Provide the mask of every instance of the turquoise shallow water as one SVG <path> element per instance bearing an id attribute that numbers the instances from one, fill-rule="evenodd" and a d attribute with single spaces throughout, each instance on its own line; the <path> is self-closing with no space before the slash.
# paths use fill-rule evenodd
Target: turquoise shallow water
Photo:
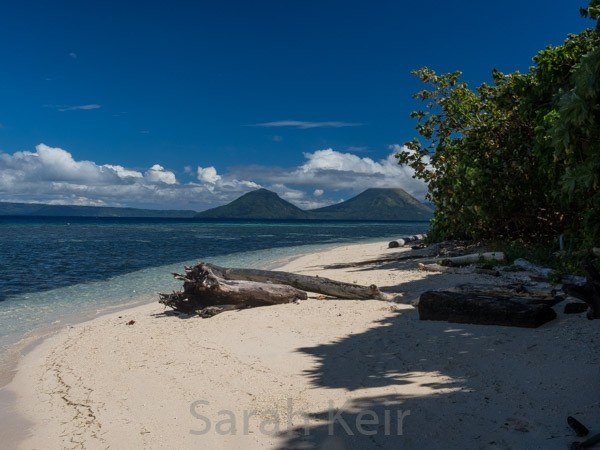
<path id="1" fill-rule="evenodd" d="M 300 254 L 348 242 L 394 239 L 405 235 L 426 232 L 428 224 L 421 222 L 302 222 L 272 221 L 264 222 L 125 219 L 53 218 L 5 218 L 0 218 L 0 348 L 10 345 L 35 329 L 66 323 L 113 308 L 126 306 L 136 302 L 158 300 L 157 293 L 180 289 L 181 283 L 173 279 L 171 272 L 183 272 L 183 267 L 203 260 L 230 267 L 272 267 L 275 262 Z"/>

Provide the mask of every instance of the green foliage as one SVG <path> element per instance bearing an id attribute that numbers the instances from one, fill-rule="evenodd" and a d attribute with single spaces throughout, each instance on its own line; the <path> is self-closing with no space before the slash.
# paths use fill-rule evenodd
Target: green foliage
<path id="1" fill-rule="evenodd" d="M 548 121 L 550 125 L 548 130 L 552 145 L 554 163 L 562 169 L 559 184 L 561 191 L 561 198 L 564 204 L 581 213 L 577 217 L 576 225 L 582 229 L 586 245 L 593 245 L 600 241 L 600 46 L 583 57 L 572 78 L 573 87 L 561 96 L 556 112 Z"/>
<path id="2" fill-rule="evenodd" d="M 429 198 L 436 207 L 430 235 L 434 239 L 452 238 L 523 240 L 547 242 L 562 233 L 583 246 L 600 243 L 600 38 L 598 29 L 589 29 L 577 35 L 569 35 L 562 46 L 544 48 L 533 58 L 535 65 L 526 73 L 503 74 L 495 69 L 492 74 L 493 84 L 483 84 L 473 90 L 460 80 L 460 72 L 439 75 L 425 67 L 413 72 L 427 87 L 413 96 L 424 103 L 424 108 L 411 114 L 417 121 L 416 129 L 421 137 L 406 143 L 408 150 L 396 155 L 400 164 L 410 165 L 415 171 L 415 176 L 429 183 Z M 582 14 L 597 19 L 600 14 L 600 0 L 592 0 Z"/>

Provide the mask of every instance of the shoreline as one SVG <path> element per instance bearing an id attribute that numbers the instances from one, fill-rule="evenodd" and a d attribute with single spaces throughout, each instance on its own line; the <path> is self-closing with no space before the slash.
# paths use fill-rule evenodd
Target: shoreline
<path id="1" fill-rule="evenodd" d="M 17 396 L 9 387 L 18 371 L 24 359 L 50 339 L 72 327 L 94 321 L 105 316 L 123 313 L 141 306 L 158 304 L 156 298 L 147 294 L 134 300 L 130 299 L 123 304 L 111 305 L 95 311 L 89 310 L 70 316 L 63 323 L 52 323 L 32 330 L 16 341 L 2 348 L 0 356 L 0 404 L 4 405 L 0 410 L 0 437 L 5 445 L 11 448 L 16 446 L 28 436 L 28 429 L 34 424 L 18 412 L 16 406 Z M 338 244 L 321 245 L 311 244 L 294 248 L 297 253 L 280 255 L 274 260 L 261 261 L 264 270 L 276 270 L 309 253 L 317 247 L 328 249 L 337 248 Z M 376 242 L 376 238 L 365 239 L 363 243 Z M 308 248 L 303 252 L 297 252 L 302 247 Z M 258 251 L 252 251 L 248 254 L 256 253 Z"/>
<path id="2" fill-rule="evenodd" d="M 93 310 L 88 310 L 67 316 L 63 321 L 50 323 L 32 330 L 16 341 L 3 347 L 0 356 L 0 390 L 11 382 L 20 360 L 39 345 L 45 340 L 71 326 L 87 322 L 92 321 L 105 315 L 116 313 L 152 302 L 149 296 L 144 295 L 134 299 L 129 299 L 125 303 L 121 304 L 106 306 L 100 309 Z"/>
<path id="3" fill-rule="evenodd" d="M 59 321 L 51 322 L 37 327 L 4 345 L 0 345 L 0 389 L 10 383 L 21 359 L 34 348 L 46 339 L 70 326 L 88 322 L 108 314 L 122 311 L 146 304 L 155 303 L 158 293 L 144 294 L 137 297 L 124 299 L 123 303 L 103 305 L 100 309 L 88 306 L 85 310 L 70 314 Z M 295 253 L 280 255 L 271 260 L 264 260 L 262 254 L 259 267 L 266 270 L 275 270 L 313 250 L 318 247 L 326 249 L 335 248 L 340 244 L 321 245 L 313 244 L 293 247 Z M 254 253 L 261 254 L 261 249 L 242 253 L 247 254 L 246 259 L 252 257 Z M 361 243 L 367 243 L 378 240 L 370 238 Z M 231 255 L 221 255 L 217 258 L 226 258 Z M 182 268 L 187 262 L 181 262 Z M 307 249 L 301 252 L 302 247 Z M 173 265 L 169 263 L 166 267 Z"/>
<path id="4" fill-rule="evenodd" d="M 528 447 L 563 448 L 575 438 L 566 424 L 566 415 L 576 415 L 589 425 L 600 422 L 600 390 L 597 386 L 600 342 L 596 342 L 596 321 L 560 314 L 556 320 L 536 329 L 527 329 L 420 321 L 412 303 L 423 290 L 443 288 L 463 282 L 496 282 L 485 275 L 432 274 L 397 265 L 376 268 L 322 269 L 329 264 L 373 259 L 399 252 L 383 242 L 341 245 L 326 251 L 300 255 L 277 269 L 363 284 L 373 284 L 398 297 L 399 303 L 377 301 L 324 300 L 314 294 L 298 304 L 275 305 L 221 314 L 211 319 L 185 318 L 170 312 L 156 302 L 114 312 L 69 327 L 45 339 L 23 357 L 13 381 L 0 392 L 16 394 L 16 409 L 28 426 L 29 436 L 13 436 L 23 448 L 61 448 L 78 444 L 85 448 L 123 447 L 134 448 L 273 448 L 336 446 L 343 448 L 371 448 L 374 444 L 407 448 Z"/>

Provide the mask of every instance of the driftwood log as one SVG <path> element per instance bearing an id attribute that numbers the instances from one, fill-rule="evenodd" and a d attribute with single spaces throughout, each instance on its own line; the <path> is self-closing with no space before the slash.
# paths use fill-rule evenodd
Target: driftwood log
<path id="1" fill-rule="evenodd" d="M 552 274 L 552 269 L 540 266 L 532 263 L 523 258 L 519 258 L 514 260 L 513 265 L 521 269 L 526 271 L 531 272 L 542 277 L 548 277 Z"/>
<path id="2" fill-rule="evenodd" d="M 166 294 L 159 294 L 160 298 L 159 302 L 176 310 L 188 314 L 195 314 L 205 317 L 210 317 L 225 311 L 277 304 L 287 303 L 308 298 L 306 292 L 286 285 L 259 283 L 249 281 L 227 280 L 214 273 L 210 265 L 201 263 L 193 267 L 186 267 L 186 275 L 174 274 L 175 278 L 183 281 L 183 291 Z"/>
<path id="3" fill-rule="evenodd" d="M 385 293 L 380 292 L 376 285 L 366 286 L 341 282 L 318 276 L 310 276 L 280 271 L 273 271 L 254 269 L 232 268 L 225 268 L 210 264 L 205 265 L 211 269 L 213 273 L 226 280 L 242 280 L 266 283 L 276 283 L 291 286 L 306 291 L 343 299 L 370 299 L 387 300 L 388 298 Z"/>
<path id="4" fill-rule="evenodd" d="M 460 266 L 481 262 L 500 262 L 505 260 L 505 254 L 502 252 L 483 252 L 481 253 L 475 253 L 451 257 L 443 257 L 430 259 L 422 262 L 429 263 L 437 263 L 443 266 L 447 266 L 451 267 Z"/>
<path id="5" fill-rule="evenodd" d="M 556 314 L 549 304 L 532 302 L 531 298 L 506 295 L 493 292 L 484 293 L 480 292 L 427 291 L 420 295 L 418 306 L 420 320 L 446 321 L 454 323 L 461 323 L 510 326 L 534 328 L 556 318 Z"/>
<path id="6" fill-rule="evenodd" d="M 416 234 L 418 235 L 405 236 L 396 240 L 389 242 L 388 247 L 389 248 L 395 248 L 402 247 L 407 244 L 410 243 L 415 243 L 416 241 L 420 241 L 424 239 L 427 235 L 425 234 Z"/>
<path id="7" fill-rule="evenodd" d="M 482 267 L 468 266 L 464 267 L 458 266 L 445 266 L 440 264 L 434 263 L 428 264 L 418 263 L 417 268 L 422 271 L 442 273 L 461 274 L 470 274 L 474 273 L 486 275 L 495 276 L 496 277 L 500 275 L 500 272 L 494 269 L 490 269 Z"/>
<path id="8" fill-rule="evenodd" d="M 183 281 L 183 291 L 167 294 L 159 294 L 160 298 L 159 302 L 176 310 L 188 314 L 195 314 L 205 317 L 210 317 L 225 311 L 293 302 L 307 298 L 307 291 L 339 298 L 354 299 L 377 299 L 384 300 L 388 299 L 375 285 L 363 286 L 335 281 L 325 278 L 300 275 L 284 272 L 249 269 L 225 268 L 206 263 L 200 263 L 192 267 L 185 267 L 185 275 L 173 274 L 175 278 Z"/>

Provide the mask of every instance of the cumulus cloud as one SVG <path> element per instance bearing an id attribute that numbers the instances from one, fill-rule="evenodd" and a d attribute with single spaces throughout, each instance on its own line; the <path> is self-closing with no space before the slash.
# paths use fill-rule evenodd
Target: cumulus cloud
<path id="1" fill-rule="evenodd" d="M 201 186 L 185 185 L 178 183 L 174 172 L 166 169 L 158 163 L 142 172 L 116 164 L 99 165 L 91 161 L 76 160 L 71 153 L 63 149 L 40 144 L 33 151 L 21 151 L 9 154 L 0 151 L 0 201 L 20 201 L 57 204 L 79 204 L 165 208 L 182 207 L 186 204 L 194 205 L 193 209 L 201 209 L 200 205 L 210 206 L 213 201 L 211 193 Z"/>
<path id="2" fill-rule="evenodd" d="M 197 169 L 197 179 L 202 182 L 212 184 L 214 184 L 223 178 L 217 174 L 217 170 L 213 167 L 203 168 L 199 166 Z"/>
<path id="3" fill-rule="evenodd" d="M 337 121 L 330 121 L 312 122 L 308 121 L 286 120 L 281 121 L 277 121 L 254 124 L 253 126 L 270 128 L 277 127 L 288 127 L 300 129 L 325 128 L 334 128 L 353 127 L 362 126 L 362 123 L 356 123 Z"/>
<path id="4" fill-rule="evenodd" d="M 103 167 L 112 170 L 116 173 L 118 177 L 122 179 L 131 178 L 144 178 L 141 172 L 124 168 L 123 166 L 117 165 L 107 165 L 109 164 L 101 166 Z"/>
<path id="5" fill-rule="evenodd" d="M 201 182 L 201 186 L 208 190 L 221 200 L 231 201 L 241 194 L 253 190 L 261 188 L 261 185 L 253 181 L 245 180 L 241 180 L 231 174 L 223 175 L 219 175 L 216 169 L 212 166 L 204 168 L 198 165 L 196 176 L 197 180 Z"/>
<path id="6" fill-rule="evenodd" d="M 368 174 L 379 173 L 383 171 L 383 165 L 375 162 L 369 158 L 362 158 L 350 153 L 341 153 L 328 148 L 324 150 L 319 150 L 313 153 L 304 153 L 305 157 L 308 161 L 300 167 L 300 171 L 307 173 L 314 173 L 319 171 L 328 170 Z"/>
<path id="7" fill-rule="evenodd" d="M 159 182 L 167 184 L 172 185 L 177 183 L 176 177 L 174 173 L 170 171 L 165 170 L 161 165 L 155 163 L 149 170 L 145 172 L 144 177 L 147 180 L 151 182 Z"/>
<path id="8" fill-rule="evenodd" d="M 414 172 L 411 168 L 400 166 L 394 156 L 401 147 L 393 145 L 389 150 L 393 150 L 385 159 L 375 160 L 366 157 L 362 158 L 354 154 L 338 152 L 332 149 L 319 150 L 312 153 L 305 153 L 306 162 L 297 169 L 293 174 L 300 182 L 305 183 L 317 184 L 330 190 L 343 189 L 350 189 L 357 193 L 371 187 L 401 188 L 418 198 L 423 199 L 427 191 L 427 187 L 424 182 L 413 178 Z"/>
<path id="9" fill-rule="evenodd" d="M 390 152 L 385 158 L 378 160 L 365 157 L 360 157 L 352 153 L 335 151 L 331 148 L 304 153 L 305 162 L 295 168 L 280 168 L 261 166 L 247 166 L 243 168 L 232 168 L 232 174 L 243 173 L 250 178 L 268 187 L 282 185 L 291 186 L 315 192 L 315 198 L 320 191 L 321 201 L 331 204 L 335 200 L 324 198 L 324 191 L 332 195 L 336 193 L 343 193 L 346 200 L 351 195 L 355 195 L 369 188 L 377 187 L 382 188 L 402 188 L 418 199 L 423 200 L 427 191 L 427 186 L 423 181 L 413 178 L 414 172 L 411 168 L 400 166 L 394 155 L 403 147 L 395 145 L 389 148 Z"/>
<path id="10" fill-rule="evenodd" d="M 85 183 L 90 182 L 97 183 L 109 180 L 117 176 L 115 171 L 109 169 L 105 170 L 91 161 L 75 161 L 70 153 L 62 149 L 50 147 L 44 144 L 39 144 L 36 148 L 36 152 L 23 151 L 14 153 L 12 156 L 4 153 L 0 153 L 0 169 L 8 176 L 25 181 L 64 181 Z"/>
<path id="11" fill-rule="evenodd" d="M 311 209 L 329 205 L 358 194 L 367 188 L 378 187 L 401 187 L 419 199 L 424 199 L 426 188 L 424 182 L 412 178 L 413 173 L 410 168 L 399 166 L 393 155 L 403 148 L 391 145 L 389 154 L 382 159 L 363 158 L 348 152 L 340 152 L 330 148 L 304 153 L 304 162 L 296 167 L 254 166 L 233 167 L 220 174 L 215 166 L 198 165 L 195 170 L 189 165 L 182 168 L 181 176 L 188 178 L 189 182 L 180 181 L 175 172 L 158 163 L 141 170 L 117 164 L 97 164 L 92 161 L 78 160 L 69 151 L 39 143 L 33 151 L 19 151 L 12 154 L 0 152 L 0 201 L 23 201 L 62 204 L 78 204 L 202 210 L 230 202 L 246 192 L 263 187 L 273 190 L 285 199 L 304 209 Z"/>

